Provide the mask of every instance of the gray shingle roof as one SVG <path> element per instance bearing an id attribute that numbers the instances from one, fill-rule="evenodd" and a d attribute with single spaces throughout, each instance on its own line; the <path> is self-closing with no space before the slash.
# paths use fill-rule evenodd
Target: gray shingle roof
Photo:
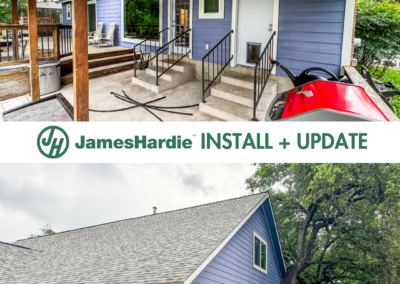
<path id="1" fill-rule="evenodd" d="M 0 242 L 0 283 L 24 283 L 26 275 L 30 273 L 30 265 L 35 259 L 38 252 L 30 249 L 5 243 Z"/>
<path id="2" fill-rule="evenodd" d="M 31 248 L 34 252 L 34 259 L 31 263 L 29 278 L 11 283 L 120 283 L 133 283 L 138 284 L 153 283 L 183 283 L 243 220 L 267 194 L 260 194 L 174 211 L 80 229 L 43 237 L 18 241 L 17 245 Z M 25 256 L 18 256 L 17 262 Z"/>

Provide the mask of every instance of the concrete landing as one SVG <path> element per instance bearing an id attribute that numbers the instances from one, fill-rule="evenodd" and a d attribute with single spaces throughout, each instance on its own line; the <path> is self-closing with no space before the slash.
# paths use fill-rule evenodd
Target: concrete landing
<path id="1" fill-rule="evenodd" d="M 253 116 L 254 100 L 254 78 L 255 77 L 234 72 L 226 72 L 221 78 L 221 83 L 218 84 L 211 89 L 211 95 L 206 99 L 206 103 L 200 103 L 200 111 L 225 121 L 247 121 L 252 120 Z M 256 117 L 259 121 L 264 121 L 265 119 L 266 112 L 273 99 L 277 94 L 277 81 L 269 80 L 265 88 L 262 96 L 257 108 Z"/>

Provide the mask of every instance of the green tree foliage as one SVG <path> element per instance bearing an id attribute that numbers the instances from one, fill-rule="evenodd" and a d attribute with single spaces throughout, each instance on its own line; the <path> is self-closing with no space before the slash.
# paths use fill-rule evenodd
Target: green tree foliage
<path id="1" fill-rule="evenodd" d="M 28 237 L 30 238 L 34 238 L 44 236 L 55 234 L 55 231 L 50 227 L 52 226 L 48 224 L 43 227 L 44 228 L 42 228 L 38 230 L 42 233 L 41 234 L 35 235 L 36 234 L 32 234 Z"/>
<path id="2" fill-rule="evenodd" d="M 248 190 L 255 192 L 270 191 L 288 274 L 282 283 L 286 284 L 303 283 L 354 283 L 389 284 L 400 283 L 400 164 L 259 164 L 256 173 L 246 181 Z"/>
<path id="3" fill-rule="evenodd" d="M 378 79 L 383 77 L 391 61 L 398 54 L 400 54 L 400 3 L 395 1 L 360 0 L 358 0 L 357 9 L 356 37 L 362 39 L 362 47 L 356 47 L 354 56 L 358 59 L 360 69 L 362 64 L 367 67 L 371 72 L 372 75 Z M 382 68 L 378 68 L 379 63 L 374 59 L 378 56 L 389 60 L 387 64 Z"/>
<path id="4" fill-rule="evenodd" d="M 158 1 L 146 0 L 128 0 L 126 4 L 125 19 L 127 26 L 134 25 L 158 25 L 159 21 L 159 6 Z"/>
<path id="5" fill-rule="evenodd" d="M 151 0 L 127 0 L 125 7 L 125 27 L 129 28 L 131 26 L 141 26 L 134 29 L 138 34 L 136 35 L 139 37 L 152 37 L 156 35 L 158 31 L 159 19 L 159 1 Z M 146 27 L 146 25 L 150 25 L 150 27 Z M 156 28 L 153 27 L 156 26 Z"/>
<path id="6" fill-rule="evenodd" d="M 4 23 L 9 24 L 11 23 L 11 0 L 0 0 L 0 23 Z M 26 16 L 27 12 L 27 0 L 18 0 L 18 14 L 20 17 L 21 13 L 24 13 Z"/>

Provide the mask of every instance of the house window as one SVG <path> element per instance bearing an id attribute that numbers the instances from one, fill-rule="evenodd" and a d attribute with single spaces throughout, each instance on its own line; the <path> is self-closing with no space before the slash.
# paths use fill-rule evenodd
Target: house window
<path id="1" fill-rule="evenodd" d="M 225 0 L 199 0 L 199 18 L 202 19 L 223 19 L 224 17 L 224 6 Z"/>
<path id="2" fill-rule="evenodd" d="M 159 39 L 160 23 L 160 5 L 159 0 L 124 0 L 124 39 L 137 39 L 142 40 L 150 38 L 153 39 Z"/>
<path id="3" fill-rule="evenodd" d="M 266 241 L 261 238 L 258 234 L 254 233 L 254 243 L 253 247 L 254 253 L 253 252 L 254 257 L 253 262 L 253 267 L 265 273 L 267 273 L 267 245 Z"/>
<path id="4" fill-rule="evenodd" d="M 71 4 L 67 4 L 66 9 L 67 16 L 67 20 L 71 20 Z"/>
<path id="5" fill-rule="evenodd" d="M 204 13 L 219 13 L 219 0 L 204 0 Z"/>

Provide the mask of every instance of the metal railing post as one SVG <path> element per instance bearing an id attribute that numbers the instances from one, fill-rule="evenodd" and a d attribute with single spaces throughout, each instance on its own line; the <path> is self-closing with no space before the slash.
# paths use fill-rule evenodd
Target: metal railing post
<path id="1" fill-rule="evenodd" d="M 254 96 L 253 117 L 252 121 L 258 121 L 256 115 L 258 105 L 262 97 L 265 88 L 268 82 L 273 66 L 269 63 L 268 58 L 273 51 L 274 35 L 275 37 L 276 32 L 274 32 L 271 37 L 260 57 L 255 67 L 254 74 Z M 260 73 L 260 78 L 258 78 L 258 73 Z M 261 68 L 260 72 L 257 71 Z"/>
<path id="2" fill-rule="evenodd" d="M 158 55 L 158 51 L 156 51 L 156 86 L 159 86 L 159 78 L 158 74 L 159 76 L 158 72 L 159 60 Z"/>
<path id="3" fill-rule="evenodd" d="M 230 54 L 230 44 L 229 45 L 229 61 L 227 55 L 227 39 L 229 36 L 229 44 L 231 39 L 230 39 L 233 29 L 203 57 L 202 62 L 202 70 L 203 92 L 203 98 L 205 98 L 205 93 L 207 92 L 217 79 L 223 72 L 233 59 L 233 55 Z M 208 60 L 208 74 L 207 87 L 205 87 L 205 63 L 206 57 Z M 212 59 L 212 79 L 210 82 L 210 58 L 211 52 L 213 56 Z M 221 47 L 221 55 L 219 52 L 219 47 Z M 215 58 L 215 50 L 218 52 Z M 216 66 L 216 75 L 215 72 L 215 64 Z M 225 50 L 223 49 L 225 45 Z M 205 104 L 205 99 L 203 99 Z M 221 69 L 220 66 L 218 66 L 221 65 Z"/>
<path id="4" fill-rule="evenodd" d="M 203 57 L 202 64 L 202 83 L 203 99 L 203 103 L 206 103 L 205 98 L 205 83 L 204 79 L 205 81 L 204 74 L 204 59 Z"/>

